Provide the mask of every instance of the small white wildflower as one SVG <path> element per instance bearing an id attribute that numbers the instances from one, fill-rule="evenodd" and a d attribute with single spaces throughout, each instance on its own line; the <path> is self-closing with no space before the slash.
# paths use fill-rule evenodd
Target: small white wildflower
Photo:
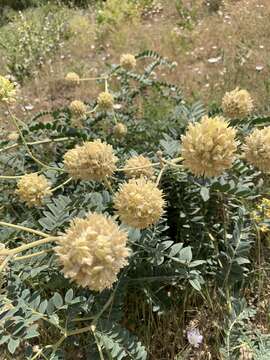
<path id="1" fill-rule="evenodd" d="M 187 331 L 187 338 L 189 343 L 196 348 L 198 348 L 200 344 L 201 344 L 203 340 L 203 336 L 200 333 L 199 329 L 198 328 L 194 328 L 192 329 Z"/>

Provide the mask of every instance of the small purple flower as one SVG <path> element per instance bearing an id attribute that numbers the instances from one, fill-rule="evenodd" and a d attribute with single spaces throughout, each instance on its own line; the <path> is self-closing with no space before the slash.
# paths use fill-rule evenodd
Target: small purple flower
<path id="1" fill-rule="evenodd" d="M 201 344 L 203 340 L 203 336 L 200 333 L 198 328 L 192 328 L 192 329 L 187 331 L 187 338 L 189 343 L 196 348 L 198 348 L 200 344 Z"/>

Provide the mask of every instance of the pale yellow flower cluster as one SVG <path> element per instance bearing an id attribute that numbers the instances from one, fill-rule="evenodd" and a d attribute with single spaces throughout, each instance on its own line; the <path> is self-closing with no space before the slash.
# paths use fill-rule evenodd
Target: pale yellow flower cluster
<path id="1" fill-rule="evenodd" d="M 236 132 L 234 128 L 230 127 L 224 118 L 218 116 L 211 118 L 204 116 L 199 123 L 190 124 L 186 133 L 182 138 L 182 149 L 183 165 L 195 175 L 209 177 L 221 175 L 225 170 L 231 168 L 232 165 L 235 158 L 235 154 L 237 149 Z"/>
<path id="2" fill-rule="evenodd" d="M 270 127 L 266 127 L 262 129 L 255 129 L 250 135 L 246 137 L 245 142 L 243 146 L 244 156 L 249 163 L 264 172 L 270 172 Z"/>
<path id="3" fill-rule="evenodd" d="M 116 194 L 114 200 L 114 206 L 122 222 L 129 226 L 140 229 L 146 228 L 156 223 L 164 213 L 165 202 L 163 198 L 163 192 L 156 187 L 155 183 L 144 178 L 132 179 L 121 185 L 120 190 Z"/>
<path id="4" fill-rule="evenodd" d="M 114 155 L 112 146 L 100 140 L 94 140 L 96 141 L 88 142 L 84 143 L 83 145 L 67 151 L 64 156 L 64 166 L 66 170 L 74 179 L 89 180 L 101 181 L 112 175 L 116 168 L 117 157 Z"/>
<path id="5" fill-rule="evenodd" d="M 225 93 L 225 94 L 222 101 L 222 108 L 226 116 L 233 119 L 236 118 L 243 118 L 249 115 L 252 111 L 254 106 L 253 105 L 253 101 L 248 91 L 244 90 L 239 90 L 239 88 L 237 88 L 233 90 L 233 91 Z"/>
<path id="6" fill-rule="evenodd" d="M 80 78 L 78 74 L 74 72 L 70 72 L 66 75 L 65 80 L 68 82 L 73 85 L 78 85 L 80 82 Z"/>
<path id="7" fill-rule="evenodd" d="M 97 102 L 99 109 L 105 111 L 109 111 L 113 109 L 114 103 L 113 95 L 106 91 L 105 92 L 101 92 L 98 97 Z"/>
<path id="8" fill-rule="evenodd" d="M 15 131 L 13 131 L 9 133 L 7 137 L 8 140 L 13 141 L 17 141 L 19 138 L 19 133 Z"/>
<path id="9" fill-rule="evenodd" d="M 77 218 L 72 221 L 71 225 L 64 235 L 58 238 L 58 244 L 56 252 L 63 267 L 63 272 L 66 277 L 74 281 L 79 285 L 83 287 L 87 287 L 92 290 L 101 291 L 107 288 L 111 288 L 113 284 L 117 279 L 117 275 L 121 269 L 128 264 L 127 258 L 129 255 L 129 250 L 126 245 L 128 237 L 126 232 L 119 229 L 118 225 L 109 218 L 101 214 L 91 213 L 84 219 Z"/>
<path id="10" fill-rule="evenodd" d="M 124 169 L 125 174 L 130 178 L 138 178 L 142 177 L 149 178 L 153 177 L 154 173 L 154 169 L 151 162 L 148 158 L 141 155 L 137 156 L 135 156 L 129 159 L 126 163 Z"/>
<path id="11" fill-rule="evenodd" d="M 120 65 L 125 69 L 129 71 L 130 70 L 134 69 L 136 66 L 136 59 L 134 55 L 130 54 L 122 54 L 120 58 Z"/>
<path id="12" fill-rule="evenodd" d="M 254 354 L 251 348 L 246 344 L 242 344 L 239 349 L 240 354 L 239 356 L 239 360 L 253 360 L 254 358 Z"/>
<path id="13" fill-rule="evenodd" d="M 113 133 L 116 138 L 119 139 L 124 138 L 127 133 L 127 128 L 125 124 L 121 123 L 117 123 L 114 127 L 113 129 Z"/>
<path id="14" fill-rule="evenodd" d="M 43 204 L 45 198 L 51 194 L 50 184 L 47 179 L 43 175 L 39 175 L 35 173 L 30 174 L 26 174 L 20 178 L 17 184 L 17 188 L 16 192 L 18 195 L 21 201 L 25 202 L 29 207 L 39 206 Z"/>
<path id="15" fill-rule="evenodd" d="M 69 110 L 70 110 L 72 115 L 76 117 L 81 117 L 85 116 L 86 112 L 87 112 L 87 108 L 85 104 L 81 101 L 79 100 L 75 100 L 71 102 L 69 106 Z"/>
<path id="16" fill-rule="evenodd" d="M 10 81 L 4 77 L 0 75 L 0 103 L 3 102 L 8 104 L 13 102 L 15 101 L 16 91 L 15 85 Z"/>

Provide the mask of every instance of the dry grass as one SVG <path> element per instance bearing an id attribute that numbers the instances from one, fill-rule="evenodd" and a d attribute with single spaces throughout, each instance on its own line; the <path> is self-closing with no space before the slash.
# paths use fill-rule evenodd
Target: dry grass
<path id="1" fill-rule="evenodd" d="M 83 13 L 79 11 L 71 17 L 70 26 L 76 35 L 66 42 L 65 46 L 53 60 L 50 65 L 46 65 L 36 78 L 27 82 L 21 91 L 22 99 L 21 104 L 30 104 L 34 106 L 33 111 L 44 110 L 64 105 L 77 98 L 84 100 L 96 95 L 101 89 L 94 83 L 88 83 L 74 90 L 67 87 L 63 80 L 65 74 L 69 71 L 75 71 L 84 76 L 93 76 L 104 71 L 106 62 L 118 62 L 121 53 L 128 52 L 136 53 L 146 49 L 152 49 L 173 60 L 177 61 L 178 65 L 173 73 L 160 72 L 159 76 L 178 84 L 183 90 L 186 97 L 190 99 L 202 99 L 205 103 L 219 102 L 225 91 L 230 90 L 238 86 L 248 89 L 254 97 L 258 108 L 263 108 L 268 103 L 270 86 L 269 77 L 269 56 L 270 44 L 268 40 L 270 33 L 270 2 L 266 0 L 226 0 L 218 12 L 210 12 L 203 0 L 184 0 L 184 11 L 178 12 L 170 0 L 161 0 L 162 10 L 143 17 L 141 21 L 122 23 L 118 30 L 109 32 L 101 38 L 97 36 L 97 27 L 93 13 Z M 21 105 L 20 110 L 27 112 Z"/>

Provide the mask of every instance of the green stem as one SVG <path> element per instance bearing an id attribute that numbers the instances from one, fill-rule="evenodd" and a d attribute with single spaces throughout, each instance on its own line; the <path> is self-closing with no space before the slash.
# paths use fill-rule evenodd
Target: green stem
<path id="1" fill-rule="evenodd" d="M 19 225 L 17 225 L 0 221 L 0 226 L 9 227 L 24 231 L 32 233 L 43 237 L 46 238 L 50 237 L 51 236 L 43 232 L 26 227 Z"/>
<path id="2" fill-rule="evenodd" d="M 66 141 L 70 139 L 74 139 L 71 137 L 65 137 L 61 138 L 51 139 L 47 139 L 31 142 L 30 142 L 25 143 L 29 146 L 37 145 L 41 144 L 45 144 L 55 142 L 62 142 Z M 10 145 L 1 149 L 0 148 L 0 153 L 5 151 L 8 150 L 21 146 L 23 144 L 16 143 L 11 145 Z"/>
<path id="3" fill-rule="evenodd" d="M 24 251 L 47 243 L 52 242 L 56 240 L 56 237 L 48 237 L 40 240 L 39 240 L 26 244 L 13 249 L 5 249 L 0 251 L 0 256 L 3 255 L 16 255 L 16 254 Z"/>
<path id="4" fill-rule="evenodd" d="M 66 181 L 57 186 L 50 191 L 53 192 L 59 189 L 72 181 L 72 178 L 68 178 Z"/>
<path id="5" fill-rule="evenodd" d="M 18 124 L 16 117 L 12 114 L 9 108 L 8 107 L 8 112 L 12 120 L 18 131 L 24 145 L 29 155 L 32 159 L 35 162 L 41 166 L 51 170 L 64 172 L 64 170 L 59 168 L 54 168 L 44 163 L 35 157 L 29 147 Z"/>
<path id="6" fill-rule="evenodd" d="M 44 250 L 31 254 L 18 257 L 14 258 L 14 261 L 19 261 L 24 260 L 28 259 L 27 260 L 31 258 L 45 254 L 54 250 L 55 249 L 48 249 Z"/>

